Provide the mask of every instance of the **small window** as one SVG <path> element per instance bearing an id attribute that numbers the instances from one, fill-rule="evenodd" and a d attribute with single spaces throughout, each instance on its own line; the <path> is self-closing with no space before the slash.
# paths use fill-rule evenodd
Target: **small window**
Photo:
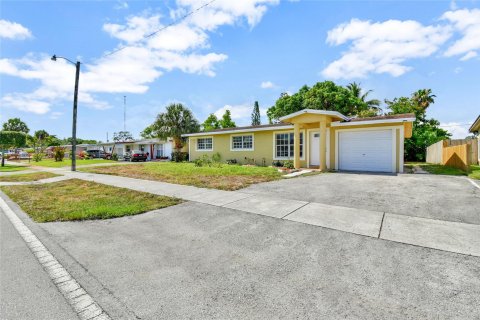
<path id="1" fill-rule="evenodd" d="M 213 138 L 209 137 L 211 138 L 198 138 L 197 141 L 197 150 L 199 150 L 208 151 L 213 149 Z"/>
<path id="2" fill-rule="evenodd" d="M 319 138 L 320 134 L 319 133 L 315 133 L 314 136 L 315 138 Z"/>
<path id="3" fill-rule="evenodd" d="M 253 136 L 251 135 L 247 135 L 243 136 L 233 136 L 232 139 L 232 150 L 252 150 L 253 148 Z"/>

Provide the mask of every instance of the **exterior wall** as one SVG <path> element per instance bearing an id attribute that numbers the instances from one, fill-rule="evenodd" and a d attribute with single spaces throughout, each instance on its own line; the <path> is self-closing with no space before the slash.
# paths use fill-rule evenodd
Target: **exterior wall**
<path id="1" fill-rule="evenodd" d="M 189 137 L 188 148 L 189 146 L 190 161 L 193 161 L 201 157 L 205 154 L 211 156 L 216 152 L 220 153 L 222 157 L 222 161 L 236 159 L 238 163 L 244 164 L 247 163 L 247 159 L 254 159 L 257 165 L 262 165 L 265 159 L 265 165 L 270 166 L 274 160 L 274 141 L 275 133 L 293 133 L 292 129 L 283 130 L 280 128 L 277 130 L 261 131 L 246 133 L 239 133 L 208 135 L 208 131 L 204 136 L 200 136 Z M 234 136 L 248 135 L 253 134 L 253 151 L 235 151 L 231 150 L 231 137 Z M 213 139 L 213 151 L 201 151 L 197 150 L 197 138 L 212 137 Z M 301 159 L 301 165 L 306 167 L 306 161 Z M 277 159 L 281 161 L 286 160 L 293 160 L 293 157 L 286 159 Z M 305 151 L 306 146 L 304 146 L 304 158 L 306 158 Z M 303 133 L 305 138 L 305 130 L 302 130 Z"/>
<path id="2" fill-rule="evenodd" d="M 274 160 L 274 141 L 275 133 L 293 133 L 293 129 L 285 129 L 279 128 L 266 131 L 262 131 L 243 133 L 211 134 L 205 133 L 205 135 L 189 137 L 188 145 L 191 162 L 206 154 L 210 156 L 217 152 L 221 154 L 222 161 L 236 159 L 238 163 L 248 163 L 245 158 L 254 159 L 257 165 L 262 165 L 264 159 L 267 166 L 271 165 Z M 335 126 L 327 125 L 327 168 L 337 170 L 336 164 L 337 158 L 335 153 L 337 148 L 337 133 L 343 130 L 350 130 L 391 129 L 393 132 L 394 140 L 395 162 L 394 167 L 396 172 L 403 172 L 404 156 L 404 138 L 406 125 L 400 122 L 398 123 L 390 123 L 362 125 L 363 124 L 344 126 Z M 304 143 L 303 156 L 300 160 L 301 167 L 308 167 L 310 152 L 310 132 L 315 131 L 320 131 L 317 124 L 309 124 L 304 126 L 301 130 L 304 136 Z M 231 137 L 237 135 L 246 135 L 253 134 L 253 151 L 235 151 L 231 150 Z M 197 138 L 213 137 L 213 150 L 209 151 L 203 151 L 197 150 Z M 282 161 L 287 159 L 277 159 Z M 293 160 L 292 156 L 289 160 Z"/>

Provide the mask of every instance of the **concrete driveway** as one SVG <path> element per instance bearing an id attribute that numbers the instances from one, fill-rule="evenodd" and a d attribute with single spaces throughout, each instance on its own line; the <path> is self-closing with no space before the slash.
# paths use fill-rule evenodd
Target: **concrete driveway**
<path id="1" fill-rule="evenodd" d="M 480 258 L 381 240 L 204 204 L 189 202 L 180 205 L 137 216 L 100 221 L 29 224 L 48 246 L 52 252 L 69 270 L 113 319 L 387 319 L 478 319 L 480 299 Z"/>
<path id="2" fill-rule="evenodd" d="M 313 176 L 289 179 L 254 185 L 240 191 L 243 192 L 264 195 L 274 195 L 290 199 L 378 211 L 434 219 L 475 224 L 480 224 L 480 189 L 476 188 L 464 177 L 411 174 L 388 175 L 374 174 L 344 173 L 327 173 Z"/>

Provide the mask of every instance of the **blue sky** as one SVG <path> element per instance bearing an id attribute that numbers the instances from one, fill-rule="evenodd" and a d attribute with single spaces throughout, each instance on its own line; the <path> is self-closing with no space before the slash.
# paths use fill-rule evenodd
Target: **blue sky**
<path id="1" fill-rule="evenodd" d="M 332 80 L 341 85 L 359 81 L 364 89 L 373 89 L 372 97 L 380 100 L 409 95 L 418 89 L 430 87 L 437 96 L 436 103 L 429 108 L 428 115 L 437 119 L 456 137 L 465 137 L 469 125 L 480 113 L 478 94 L 480 87 L 480 6 L 478 1 L 337 1 L 217 0 L 174 26 L 170 27 L 147 39 L 143 37 L 161 28 L 194 9 L 204 5 L 208 0 L 135 1 L 8 1 L 1 1 L 0 32 L 1 47 L 0 70 L 0 123 L 12 117 L 20 117 L 33 130 L 43 129 L 60 137 L 71 136 L 71 114 L 73 94 L 74 67 L 63 61 L 50 62 L 50 55 L 55 54 L 82 61 L 77 137 L 105 140 L 107 135 L 123 129 L 123 95 L 127 96 L 127 129 L 137 136 L 169 102 L 181 102 L 191 108 L 201 122 L 212 112 L 220 114 L 226 109 L 230 109 L 238 125 L 249 125 L 253 102 L 257 99 L 263 112 L 272 105 L 282 92 L 296 92 L 303 84 L 312 85 L 319 81 Z M 112 50 L 126 47 L 111 56 L 103 56 Z"/>

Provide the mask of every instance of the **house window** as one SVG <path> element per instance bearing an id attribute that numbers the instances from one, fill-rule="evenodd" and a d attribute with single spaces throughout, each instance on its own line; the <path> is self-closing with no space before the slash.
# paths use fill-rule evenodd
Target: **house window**
<path id="1" fill-rule="evenodd" d="M 197 150 L 210 151 L 213 149 L 213 138 L 209 137 L 211 138 L 198 138 L 197 141 Z"/>
<path id="2" fill-rule="evenodd" d="M 140 151 L 144 152 L 144 145 L 140 145 Z"/>
<path id="3" fill-rule="evenodd" d="M 275 158 L 282 158 L 286 159 L 294 157 L 294 133 L 277 133 L 275 136 Z M 300 134 L 300 157 L 303 158 L 303 131 Z"/>
<path id="4" fill-rule="evenodd" d="M 246 135 L 244 136 L 232 136 L 232 150 L 253 150 L 253 135 Z"/>
<path id="5" fill-rule="evenodd" d="M 158 158 L 163 157 L 163 144 L 158 144 L 160 145 L 157 145 L 156 153 L 156 157 Z"/>

